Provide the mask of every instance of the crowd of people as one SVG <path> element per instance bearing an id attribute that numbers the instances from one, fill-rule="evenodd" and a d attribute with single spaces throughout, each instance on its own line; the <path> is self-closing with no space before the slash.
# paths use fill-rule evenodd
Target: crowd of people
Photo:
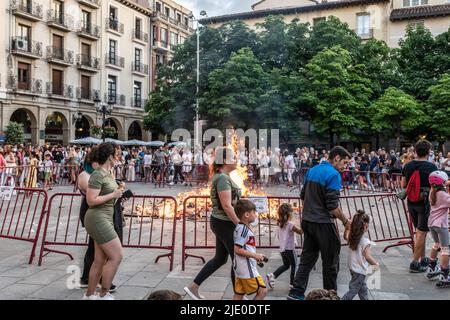
<path id="1" fill-rule="evenodd" d="M 77 175 L 82 169 L 87 155 L 90 151 L 91 146 L 73 146 L 67 147 L 59 146 L 6 145 L 0 148 L 0 186 L 13 185 L 20 187 L 39 187 L 51 189 L 53 185 L 58 185 L 63 181 L 68 184 L 76 184 Z M 173 185 L 178 183 L 188 186 L 207 182 L 210 171 L 209 167 L 213 161 L 213 149 L 193 153 L 187 146 L 173 146 L 165 145 L 157 148 L 147 147 L 119 147 L 118 159 L 114 167 L 114 173 L 116 177 L 129 182 L 139 181 Z M 248 183 L 253 186 L 265 186 L 272 184 L 302 185 L 307 170 L 329 159 L 329 152 L 323 148 L 320 152 L 312 147 L 303 147 L 295 150 L 263 148 L 241 151 L 237 158 L 239 165 L 247 167 Z M 383 148 L 369 152 L 364 149 L 354 151 L 342 174 L 344 186 L 357 189 L 372 190 L 376 188 L 389 191 L 389 178 L 394 174 L 400 176 L 403 168 L 414 156 L 414 148 L 410 147 L 397 151 L 393 150 L 387 151 Z M 428 161 L 436 165 L 438 169 L 450 174 L 450 151 L 446 156 L 441 152 L 431 151 L 428 156 Z"/>

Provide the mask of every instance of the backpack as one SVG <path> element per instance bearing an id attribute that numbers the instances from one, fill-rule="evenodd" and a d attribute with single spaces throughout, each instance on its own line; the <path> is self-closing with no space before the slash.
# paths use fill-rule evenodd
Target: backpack
<path id="1" fill-rule="evenodd" d="M 422 200 L 420 188 L 420 174 L 419 170 L 415 170 L 410 178 L 406 189 L 406 193 L 407 197 L 410 202 L 418 202 Z"/>

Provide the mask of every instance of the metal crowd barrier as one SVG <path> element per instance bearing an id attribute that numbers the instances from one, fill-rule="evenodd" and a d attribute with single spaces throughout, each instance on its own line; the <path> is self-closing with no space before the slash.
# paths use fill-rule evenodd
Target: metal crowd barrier
<path id="1" fill-rule="evenodd" d="M 123 248 L 159 249 L 169 252 L 158 256 L 155 261 L 157 263 L 161 257 L 168 257 L 170 261 L 170 271 L 173 267 L 175 244 L 177 205 L 175 198 L 167 196 L 144 196 L 136 195 L 123 203 L 124 209 Z M 54 195 L 50 198 L 46 217 L 43 227 L 42 242 L 39 257 L 39 266 L 43 264 L 43 257 L 52 252 L 67 255 L 73 260 L 72 254 L 68 252 L 54 249 L 55 246 L 61 247 L 74 246 L 87 246 L 89 238 L 86 230 L 82 227 L 79 215 L 79 207 L 82 199 L 80 194 L 60 193 Z"/>
<path id="2" fill-rule="evenodd" d="M 4 238 L 29 242 L 33 243 L 29 260 L 30 265 L 33 260 L 41 228 L 42 221 L 45 215 L 46 206 L 48 197 L 46 191 L 39 189 L 18 188 L 4 187 L 0 187 L 0 238 Z"/>
<path id="3" fill-rule="evenodd" d="M 373 242 L 396 242 L 385 247 L 384 252 L 390 248 L 405 245 L 413 248 L 414 238 L 414 231 L 404 202 L 398 200 L 394 193 L 375 194 L 348 196 L 342 196 L 340 200 L 340 206 L 346 216 L 350 219 L 359 209 L 363 209 L 370 216 L 371 220 L 368 236 Z M 185 270 L 186 259 L 190 257 L 197 258 L 205 262 L 204 256 L 192 254 L 192 250 L 215 249 L 215 238 L 209 227 L 211 212 L 211 202 L 209 196 L 192 196 L 185 199 L 183 204 L 182 253 L 182 270 Z M 263 249 L 278 248 L 277 235 L 278 228 L 276 219 L 278 207 L 283 203 L 289 203 L 293 206 L 295 214 L 295 225 L 301 225 L 301 210 L 302 204 L 299 197 L 267 197 L 268 209 L 267 213 L 259 213 L 259 224 L 254 230 L 257 247 Z M 335 222 L 342 239 L 342 246 L 347 244 L 343 239 L 343 229 L 339 221 Z M 303 239 L 300 235 L 297 248 L 302 248 Z"/>

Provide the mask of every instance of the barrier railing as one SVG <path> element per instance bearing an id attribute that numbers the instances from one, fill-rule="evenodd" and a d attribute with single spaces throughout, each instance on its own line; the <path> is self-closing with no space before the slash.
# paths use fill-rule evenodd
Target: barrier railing
<path id="1" fill-rule="evenodd" d="M 41 223 L 44 217 L 47 203 L 47 194 L 44 190 L 20 188 L 0 187 L 0 238 L 5 238 L 29 242 L 33 243 L 29 260 L 30 265 L 33 260 L 41 228 Z"/>
<path id="2" fill-rule="evenodd" d="M 50 166 L 41 165 L 37 166 L 28 165 L 11 167 L 0 167 L 0 186 L 5 185 L 11 185 L 18 186 L 22 188 L 41 188 L 45 187 L 74 186 L 74 191 L 76 191 L 76 187 L 78 176 L 81 170 L 79 165 L 73 165 L 54 164 Z"/>
<path id="3" fill-rule="evenodd" d="M 402 185 L 401 187 L 402 174 L 398 173 L 393 173 L 391 176 L 391 187 L 393 192 L 397 193 L 403 190 Z"/>
<path id="4" fill-rule="evenodd" d="M 342 196 L 340 200 L 340 207 L 349 219 L 359 209 L 363 209 L 372 218 L 368 234 L 369 238 L 375 242 L 397 242 L 385 247 L 384 252 L 392 247 L 407 245 L 413 248 L 414 232 L 404 203 L 398 200 L 394 194 L 390 193 L 381 194 Z M 210 230 L 211 202 L 209 196 L 193 196 L 185 199 L 183 206 L 182 253 L 182 271 L 185 267 L 186 259 L 190 257 L 197 258 L 205 262 L 204 256 L 193 254 L 187 250 L 208 249 L 215 248 L 214 234 Z M 301 225 L 301 200 L 297 197 L 267 197 L 268 204 L 266 213 L 259 213 L 259 224 L 254 230 L 257 247 L 263 249 L 278 248 L 277 235 L 278 228 L 276 219 L 278 207 L 283 203 L 289 203 L 293 206 L 295 214 L 295 225 Z M 341 235 L 343 245 L 347 244 L 343 239 L 343 228 L 337 220 L 336 225 Z M 303 239 L 300 235 L 297 248 L 302 248 Z"/>
<path id="5" fill-rule="evenodd" d="M 346 170 L 341 172 L 342 186 L 344 194 L 348 194 L 350 190 L 371 193 L 378 192 L 392 192 L 391 179 L 388 173 L 375 172 L 369 171 L 350 170 Z"/>
<path id="6" fill-rule="evenodd" d="M 170 271 L 173 267 L 175 243 L 177 208 L 176 198 L 166 196 L 144 196 L 136 195 L 122 204 L 124 209 L 123 247 L 128 248 L 136 248 L 168 250 L 168 253 L 157 256 L 155 262 L 164 257 L 168 257 L 170 261 Z M 72 254 L 68 252 L 54 249 L 53 246 L 87 246 L 89 238 L 86 230 L 82 227 L 79 215 L 79 208 L 81 201 L 81 194 L 58 193 L 52 196 L 49 201 L 48 212 L 46 216 L 38 265 L 42 265 L 44 256 L 52 252 L 66 255 L 73 260 Z"/>

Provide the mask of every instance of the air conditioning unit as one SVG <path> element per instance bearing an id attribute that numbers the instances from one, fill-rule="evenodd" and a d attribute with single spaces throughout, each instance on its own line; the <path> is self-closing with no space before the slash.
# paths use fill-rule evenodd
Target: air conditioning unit
<path id="1" fill-rule="evenodd" d="M 28 48 L 28 41 L 23 39 L 16 39 L 15 42 L 15 49 L 20 50 L 27 50 Z"/>

